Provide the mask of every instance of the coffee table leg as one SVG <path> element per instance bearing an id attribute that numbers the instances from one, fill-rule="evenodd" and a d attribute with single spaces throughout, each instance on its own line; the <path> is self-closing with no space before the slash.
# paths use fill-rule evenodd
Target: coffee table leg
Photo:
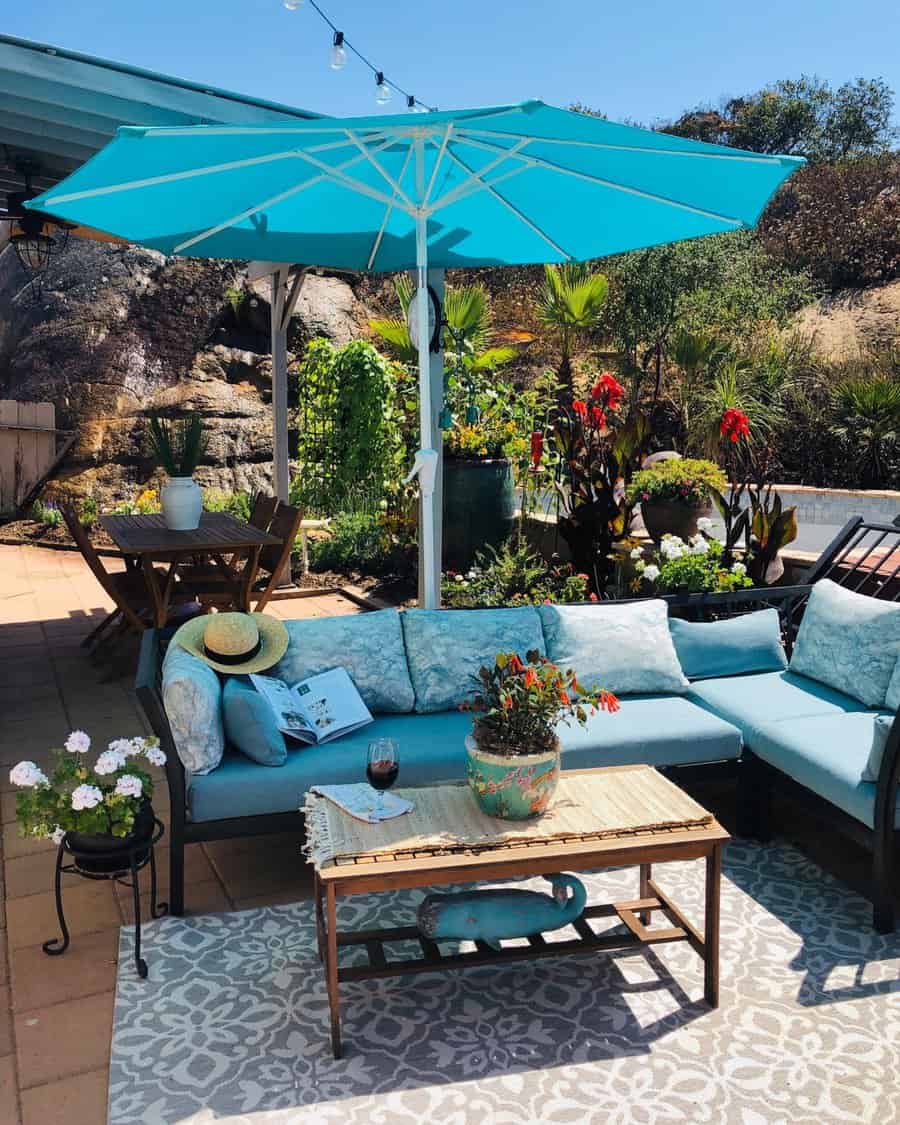
<path id="1" fill-rule="evenodd" d="M 648 864 L 640 864 L 639 887 L 639 897 L 642 898 L 650 897 L 650 889 L 649 885 L 652 874 L 652 865 Z M 641 911 L 638 918 L 645 927 L 651 924 L 651 911 Z"/>
<path id="2" fill-rule="evenodd" d="M 722 845 L 716 845 L 706 858 L 705 928 L 704 947 L 704 998 L 713 1009 L 719 1005 L 719 951 L 720 929 L 720 883 L 722 864 Z"/>
<path id="3" fill-rule="evenodd" d="M 326 891 L 327 924 L 326 971 L 331 1020 L 331 1038 L 333 1055 L 336 1060 L 341 1057 L 340 1015 L 339 1010 L 337 944 L 335 891 L 333 884 L 329 884 Z"/>

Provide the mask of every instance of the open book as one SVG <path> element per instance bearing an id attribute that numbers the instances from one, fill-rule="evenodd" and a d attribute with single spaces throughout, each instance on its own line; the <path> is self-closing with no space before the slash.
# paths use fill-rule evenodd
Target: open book
<path id="1" fill-rule="evenodd" d="M 252 674 L 250 678 L 255 688 L 269 703 L 275 713 L 279 728 L 283 733 L 306 743 L 323 744 L 372 722 L 373 718 L 347 672 L 344 668 L 336 668 L 302 680 L 290 687 L 285 682 L 274 677 Z"/>

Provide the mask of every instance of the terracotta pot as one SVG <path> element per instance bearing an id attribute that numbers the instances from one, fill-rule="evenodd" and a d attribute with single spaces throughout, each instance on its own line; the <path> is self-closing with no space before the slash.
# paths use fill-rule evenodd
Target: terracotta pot
<path id="1" fill-rule="evenodd" d="M 118 837 L 108 834 L 97 834 L 69 831 L 66 835 L 66 845 L 78 869 L 89 873 L 100 874 L 128 870 L 130 864 L 129 851 L 149 842 L 154 832 L 155 816 L 150 801 L 144 801 L 135 819 L 133 833 L 124 837 Z M 146 860 L 149 848 L 136 851 L 135 861 L 138 866 Z"/>
<path id="2" fill-rule="evenodd" d="M 530 755 L 505 756 L 480 750 L 473 735 L 468 735 L 465 741 L 467 756 L 466 770 L 468 783 L 482 812 L 491 817 L 508 820 L 521 820 L 536 817 L 545 812 L 556 790 L 560 771 L 560 746 L 557 739 L 554 749 Z"/>
<path id="3" fill-rule="evenodd" d="M 707 501 L 700 505 L 691 505 L 676 501 L 651 500 L 641 502 L 641 513 L 646 530 L 652 539 L 658 543 L 666 533 L 675 535 L 686 541 L 698 533 L 697 521 L 701 518 L 712 516 L 712 502 Z"/>

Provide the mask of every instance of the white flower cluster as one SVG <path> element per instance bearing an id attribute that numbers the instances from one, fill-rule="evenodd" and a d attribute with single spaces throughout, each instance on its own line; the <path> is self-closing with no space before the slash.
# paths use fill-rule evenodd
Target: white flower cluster
<path id="1" fill-rule="evenodd" d="M 144 752 L 146 747 L 146 740 L 140 736 L 130 739 L 123 738 L 114 740 L 109 743 L 109 751 L 116 753 L 125 758 L 137 756 Z"/>
<path id="2" fill-rule="evenodd" d="M 100 788 L 86 784 L 82 784 L 72 791 L 71 798 L 71 806 L 73 810 L 80 811 L 94 808 L 102 802 L 103 798 L 103 794 Z"/>
<path id="3" fill-rule="evenodd" d="M 747 570 L 746 565 L 740 562 L 735 562 L 731 568 L 731 572 L 736 575 L 742 577 L 746 576 Z"/>
<path id="4" fill-rule="evenodd" d="M 145 751 L 145 755 L 150 762 L 156 766 L 161 766 L 165 765 L 167 759 L 165 753 L 156 745 L 150 745 Z"/>
<path id="5" fill-rule="evenodd" d="M 142 796 L 142 780 L 134 775 L 126 774 L 118 779 L 115 789 L 115 794 L 121 796 L 138 798 Z"/>
<path id="6" fill-rule="evenodd" d="M 12 768 L 9 775 L 10 781 L 13 785 L 23 788 L 34 788 L 50 784 L 47 775 L 32 761 L 22 761 Z"/>
<path id="7" fill-rule="evenodd" d="M 83 754 L 89 751 L 91 744 L 91 740 L 89 736 L 86 732 L 79 730 L 75 730 L 70 733 L 65 743 L 65 748 L 68 752 L 73 753 Z"/>
<path id="8" fill-rule="evenodd" d="M 697 521 L 698 532 L 699 531 L 703 533 L 711 534 L 714 525 L 712 520 L 708 517 L 700 517 Z"/>
<path id="9" fill-rule="evenodd" d="M 124 767 L 127 760 L 124 754 L 117 750 L 109 749 L 98 757 L 97 761 L 94 767 L 94 772 L 101 776 L 110 774 Z"/>
<path id="10" fill-rule="evenodd" d="M 643 577 L 647 580 L 653 582 L 659 578 L 660 572 L 659 567 L 654 564 L 651 564 L 644 567 L 643 572 Z"/>

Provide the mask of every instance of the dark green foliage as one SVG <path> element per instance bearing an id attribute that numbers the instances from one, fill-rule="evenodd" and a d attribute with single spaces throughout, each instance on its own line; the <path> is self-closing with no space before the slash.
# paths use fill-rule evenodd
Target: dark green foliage
<path id="1" fill-rule="evenodd" d="M 376 574 L 383 573 L 388 569 L 391 558 L 391 543 L 384 526 L 382 517 L 377 514 L 362 512 L 340 513 L 331 523 L 329 537 L 311 541 L 309 549 L 310 562 L 313 569 L 318 571 L 327 570 L 340 572 L 359 571 Z"/>
<path id="2" fill-rule="evenodd" d="M 829 431 L 839 442 L 863 487 L 874 487 L 891 482 L 896 485 L 900 479 L 900 355 L 890 371 L 884 370 L 851 375 L 840 380 L 834 387 L 832 402 L 833 419 Z"/>
<path id="3" fill-rule="evenodd" d="M 149 440 L 155 459 L 169 477 L 188 477 L 193 475 L 203 455 L 207 441 L 200 416 L 195 413 L 184 419 L 167 420 L 154 413 L 149 419 Z"/>
<path id="4" fill-rule="evenodd" d="M 563 563 L 549 564 L 525 541 L 514 538 L 498 548 L 490 547 L 478 553 L 471 569 L 465 574 L 446 573 L 442 582 L 442 604 L 450 608 L 488 608 L 530 604 L 583 602 L 589 599 L 588 578 L 583 574 L 577 574 L 571 564 Z"/>
<path id="5" fill-rule="evenodd" d="M 804 269 L 830 289 L 881 284 L 900 276 L 900 155 L 893 153 L 811 166 L 800 170 L 790 179 L 767 210 L 760 225 L 761 240 L 772 258 L 792 270 Z"/>

